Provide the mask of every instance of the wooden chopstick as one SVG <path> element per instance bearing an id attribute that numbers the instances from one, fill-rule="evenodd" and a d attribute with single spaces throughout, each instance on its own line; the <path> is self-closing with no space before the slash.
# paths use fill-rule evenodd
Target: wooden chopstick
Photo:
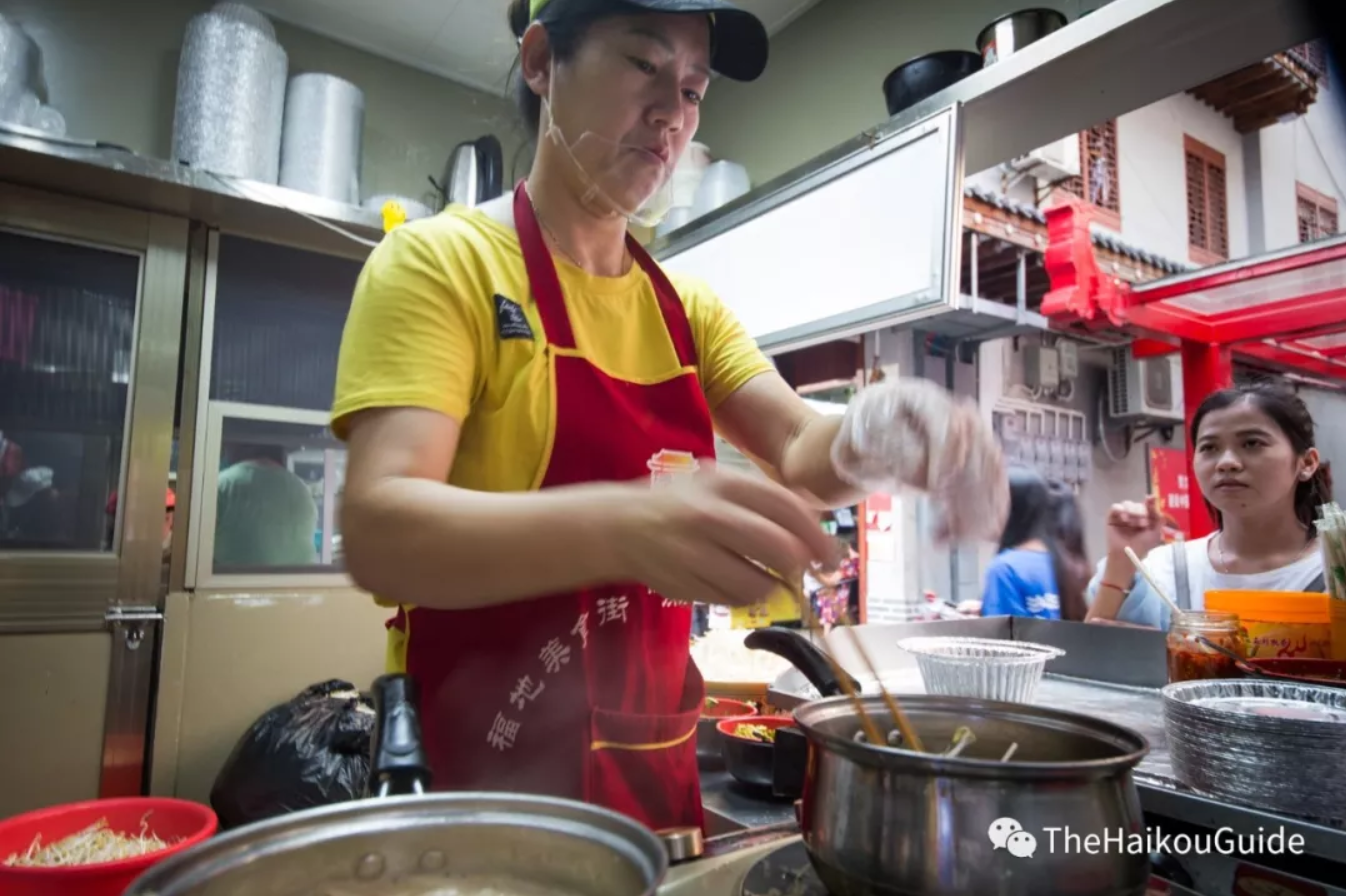
<path id="1" fill-rule="evenodd" d="M 887 743 L 881 732 L 866 711 L 863 700 L 858 690 L 852 688 L 850 677 L 826 648 L 828 637 L 822 630 L 820 623 L 813 613 L 807 596 L 790 586 L 796 593 L 806 625 L 811 630 L 817 630 L 824 643 L 823 654 L 844 693 L 850 698 L 855 707 L 866 736 L 871 744 L 883 746 Z"/>
<path id="2" fill-rule="evenodd" d="M 917 752 L 925 752 L 921 741 L 914 728 L 896 700 L 883 684 L 881 676 L 854 628 L 849 621 L 849 614 L 842 616 L 855 648 L 870 675 L 877 681 L 882 697 L 905 744 Z"/>
<path id="3" fill-rule="evenodd" d="M 1184 615 L 1184 611 L 1180 609 L 1177 605 L 1158 584 L 1145 567 L 1142 561 L 1130 546 L 1123 549 L 1126 555 L 1138 572 L 1145 580 L 1151 589 L 1170 609 L 1171 618 L 1175 620 Z M 1179 544 L 1176 549 L 1181 551 L 1184 545 Z"/>

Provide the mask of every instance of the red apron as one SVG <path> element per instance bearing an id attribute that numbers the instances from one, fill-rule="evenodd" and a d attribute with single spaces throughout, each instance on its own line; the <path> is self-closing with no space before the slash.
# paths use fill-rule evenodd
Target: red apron
<path id="1" fill-rule="evenodd" d="M 406 671 L 417 680 L 422 697 L 423 729 L 437 789 L 513 791 L 580 799 L 628 814 L 652 828 L 703 824 L 694 734 L 704 695 L 704 682 L 689 655 L 690 607 L 668 602 L 639 584 L 614 585 L 467 611 L 409 610 L 393 621 L 407 632 Z M 603 373 L 577 350 L 560 283 L 529 199 L 520 184 L 514 199 L 515 221 L 532 292 L 543 325 L 554 399 L 553 440 L 540 488 L 599 481 L 649 480 L 651 459 L 664 450 L 685 452 L 704 460 L 715 456 L 711 415 L 695 371 L 696 355 L 691 328 L 677 293 L 656 263 L 629 237 L 629 250 L 652 282 L 681 371 L 660 383 L 635 385 Z M 520 563 L 528 562 L 529 544 L 517 544 L 514 553 Z"/>

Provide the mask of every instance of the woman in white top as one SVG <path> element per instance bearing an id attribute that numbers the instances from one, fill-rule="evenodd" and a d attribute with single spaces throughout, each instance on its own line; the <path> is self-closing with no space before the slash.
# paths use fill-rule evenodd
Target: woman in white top
<path id="1" fill-rule="evenodd" d="M 1153 496 L 1143 503 L 1128 502 L 1112 506 L 1108 518 L 1108 553 L 1089 588 L 1089 621 L 1118 622 L 1168 629 L 1170 612 L 1165 604 L 1136 573 L 1124 551 L 1129 546 L 1143 559 L 1147 570 L 1181 607 L 1200 611 L 1207 590 L 1325 591 L 1315 523 L 1318 506 L 1331 501 L 1331 476 L 1314 445 L 1314 421 L 1301 399 L 1288 389 L 1264 384 L 1238 386 L 1212 394 L 1197 410 L 1191 425 L 1196 482 L 1219 529 L 1211 535 L 1185 543 L 1162 544 L 1162 520 Z"/>

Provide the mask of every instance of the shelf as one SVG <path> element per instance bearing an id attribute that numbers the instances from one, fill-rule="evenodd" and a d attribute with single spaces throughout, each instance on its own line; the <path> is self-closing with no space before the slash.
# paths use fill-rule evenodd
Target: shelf
<path id="1" fill-rule="evenodd" d="M 74 140 L 53 140 L 26 136 L 6 127 L 0 129 L 0 167 L 5 181 L 39 190 L 85 198 L 123 207 L 189 219 L 227 230 L 344 255 L 366 255 L 369 248 L 312 220 L 316 219 L 349 232 L 358 239 L 377 243 L 383 232 L 380 213 L 281 187 L 217 175 L 173 162 L 145 157 L 120 149 L 97 146 Z"/>
<path id="2" fill-rule="evenodd" d="M 762 213 L 821 171 L 955 104 L 961 104 L 965 171 L 982 171 L 1056 140 L 1231 73 L 1315 37 L 1296 0 L 1115 0 L 1002 61 L 967 78 L 683 228 L 653 242 L 650 251 L 658 257 L 680 253 Z"/>

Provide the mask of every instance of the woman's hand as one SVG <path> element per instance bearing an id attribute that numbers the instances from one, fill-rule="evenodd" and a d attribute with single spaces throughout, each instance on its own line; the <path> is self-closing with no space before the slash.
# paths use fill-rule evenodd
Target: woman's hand
<path id="1" fill-rule="evenodd" d="M 1157 499 L 1151 495 L 1143 503 L 1125 502 L 1115 504 L 1110 508 L 1106 520 L 1107 524 L 1106 533 L 1108 555 L 1124 555 L 1127 547 L 1131 548 L 1141 560 L 1163 543 L 1163 518 L 1158 509 Z"/>
<path id="2" fill-rule="evenodd" d="M 903 379 L 865 388 L 851 401 L 832 448 L 832 461 L 839 478 L 869 492 L 898 493 L 905 485 L 928 492 L 940 513 L 936 528 L 937 538 L 998 540 L 1008 515 L 1009 496 L 1005 464 L 999 442 L 974 405 L 923 379 Z"/>
<path id="3" fill-rule="evenodd" d="M 746 607 L 762 602 L 786 582 L 798 581 L 805 570 L 817 564 L 832 571 L 841 557 L 838 542 L 822 530 L 817 513 L 801 497 L 762 477 L 712 469 L 675 483 L 633 495 L 629 513 L 615 523 L 614 538 L 623 579 L 638 581 L 668 600 Z"/>

